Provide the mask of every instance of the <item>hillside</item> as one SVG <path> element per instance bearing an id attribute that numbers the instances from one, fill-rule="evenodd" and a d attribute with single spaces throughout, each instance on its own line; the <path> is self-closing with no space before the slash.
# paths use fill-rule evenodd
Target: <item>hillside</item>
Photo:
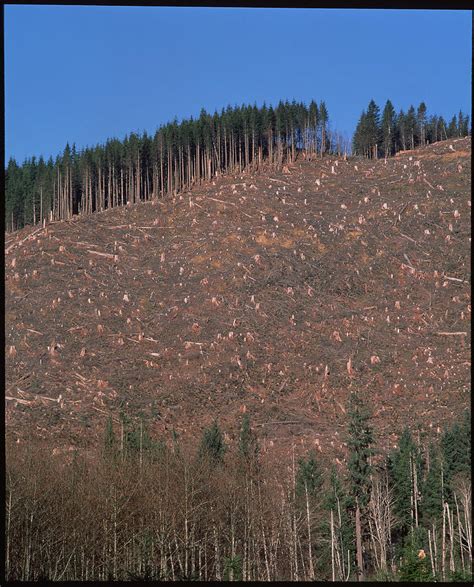
<path id="1" fill-rule="evenodd" d="M 109 413 L 118 424 L 122 408 L 131 418 L 143 415 L 153 433 L 168 439 L 173 429 L 191 443 L 215 417 L 234 442 L 241 413 L 249 412 L 264 451 L 287 452 L 294 443 L 339 458 L 344 458 L 345 410 L 350 390 L 358 390 L 370 403 L 379 446 L 391 447 L 405 424 L 435 436 L 438 428 L 461 414 L 469 404 L 470 372 L 470 298 L 471 138 L 441 142 L 385 160 L 300 159 L 283 171 L 221 177 L 179 197 L 137 204 L 15 232 L 6 239 L 6 434 L 21 438 L 33 435 L 50 439 L 54 447 L 85 446 L 100 442 Z"/>

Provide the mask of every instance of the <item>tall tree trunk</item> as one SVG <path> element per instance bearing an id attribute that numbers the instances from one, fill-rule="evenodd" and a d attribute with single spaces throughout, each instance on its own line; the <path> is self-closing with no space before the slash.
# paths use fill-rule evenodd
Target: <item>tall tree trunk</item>
<path id="1" fill-rule="evenodd" d="M 309 500 L 309 496 L 306 481 L 305 484 L 306 509 L 307 519 L 308 543 L 309 570 L 310 580 L 314 580 L 314 570 L 312 550 L 312 543 L 311 524 L 310 513 Z M 331 513 L 332 516 L 332 510 Z"/>
<path id="2" fill-rule="evenodd" d="M 331 507 L 330 518 L 331 541 L 331 561 L 332 577 L 332 581 L 335 582 L 335 548 L 334 525 L 334 517 L 332 508 Z"/>
<path id="3" fill-rule="evenodd" d="M 362 542 L 361 515 L 359 501 L 357 497 L 356 500 L 355 522 L 356 532 L 356 549 L 357 567 L 358 565 L 357 573 L 358 581 L 362 581 L 365 579 L 363 565 Z"/>

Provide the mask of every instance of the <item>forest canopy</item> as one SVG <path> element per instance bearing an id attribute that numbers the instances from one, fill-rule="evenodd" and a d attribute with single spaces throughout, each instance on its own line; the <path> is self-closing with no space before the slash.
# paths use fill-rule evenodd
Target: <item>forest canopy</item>
<path id="1" fill-rule="evenodd" d="M 44 219 L 55 220 L 68 219 L 77 214 L 88 214 L 110 208 L 180 193 L 219 174 L 259 170 L 264 164 L 279 167 L 293 163 L 299 154 L 309 159 L 326 154 L 348 155 L 351 142 L 329 124 L 329 114 L 325 102 L 312 100 L 309 105 L 299 102 L 280 101 L 276 107 L 251 105 L 231 106 L 211 114 L 202 109 L 199 117 L 173 121 L 160 127 L 153 135 L 132 132 L 121 141 L 112 137 L 103 144 L 78 150 L 75 144 L 65 146 L 64 151 L 55 158 L 30 157 L 20 165 L 12 157 L 8 163 L 5 180 L 5 227 L 9 232 L 31 224 L 42 223 Z M 469 117 L 461 112 L 447 124 L 441 116 L 427 116 L 425 103 L 421 103 L 417 110 L 411 105 L 406 114 L 401 110 L 398 115 L 388 99 L 381 117 L 379 108 L 372 99 L 366 111 L 362 113 L 352 141 L 352 154 L 369 157 L 390 156 L 401 150 L 436 141 L 468 134 Z"/>

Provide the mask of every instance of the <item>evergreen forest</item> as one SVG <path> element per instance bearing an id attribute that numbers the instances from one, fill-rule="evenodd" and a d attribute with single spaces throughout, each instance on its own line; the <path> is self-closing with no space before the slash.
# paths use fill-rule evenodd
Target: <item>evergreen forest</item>
<path id="1" fill-rule="evenodd" d="M 111 138 L 103 144 L 78 150 L 74 144 L 65 146 L 64 151 L 55 158 L 32 157 L 19 164 L 11 157 L 5 171 L 5 229 L 12 232 L 27 225 L 65 219 L 128 204 L 132 204 L 183 192 L 220 174 L 262 169 L 265 165 L 280 167 L 294 162 L 299 156 L 309 159 L 328 153 L 347 156 L 351 149 L 350 141 L 332 128 L 326 103 L 313 101 L 308 106 L 301 102 L 280 101 L 277 106 L 252 106 L 228 107 L 212 115 L 202 109 L 199 117 L 173 121 L 160 127 L 153 136 L 132 132 L 122 140 Z M 469 117 L 461 112 L 447 124 L 441 116 L 427 116 L 425 104 L 397 113 L 389 100 L 381 114 L 373 99 L 361 116 L 352 141 L 352 154 L 368 157 L 390 156 L 400 151 L 444 139 L 468 135 Z"/>
<path id="2" fill-rule="evenodd" d="M 175 432 L 168 441 L 153 439 L 143 419 L 121 415 L 118 421 L 107 420 L 102 449 L 57 455 L 32 444 L 7 444 L 5 551 L 7 579 L 24 581 L 55 580 L 287 580 L 472 581 L 472 512 L 470 438 L 470 413 L 429 439 L 420 431 L 404 429 L 388 454 L 379 450 L 367 405 L 353 392 L 347 404 L 346 438 L 348 455 L 344 463 L 327 463 L 320 452 L 310 451 L 296 456 L 294 445 L 287 461 L 272 463 L 262 453 L 261 439 L 245 413 L 231 436 L 222 431 L 215 420 L 192 451 L 185 448 Z"/>

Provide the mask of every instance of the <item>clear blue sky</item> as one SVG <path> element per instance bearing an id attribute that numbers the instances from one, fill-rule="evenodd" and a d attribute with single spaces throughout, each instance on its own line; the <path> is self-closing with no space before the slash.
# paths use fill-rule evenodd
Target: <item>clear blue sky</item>
<path id="1" fill-rule="evenodd" d="M 333 128 L 351 135 L 362 110 L 373 97 L 381 109 L 389 97 L 397 110 L 425 100 L 429 112 L 449 117 L 460 109 L 471 114 L 471 61 L 472 15 L 471 11 L 199 8 L 69 6 L 5 6 L 5 72 L 6 158 L 13 156 L 21 163 L 28 155 L 56 156 L 69 140 L 79 148 L 115 137 L 122 138 L 132 130 L 154 132 L 159 125 L 174 119 L 198 115 L 202 106 L 212 112 L 229 104 L 276 102 L 280 99 L 326 100 Z"/>

